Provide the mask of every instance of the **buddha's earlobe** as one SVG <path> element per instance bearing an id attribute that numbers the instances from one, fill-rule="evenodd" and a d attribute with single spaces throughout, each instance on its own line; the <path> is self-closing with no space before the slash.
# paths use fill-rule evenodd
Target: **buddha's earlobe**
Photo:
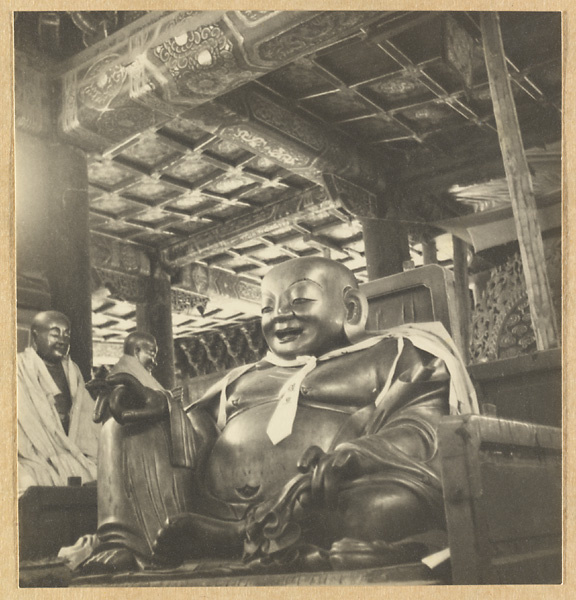
<path id="1" fill-rule="evenodd" d="M 350 342 L 354 343 L 364 335 L 368 312 L 368 304 L 365 295 L 357 289 L 348 286 L 344 291 L 343 298 L 347 313 L 344 325 L 345 335 Z"/>

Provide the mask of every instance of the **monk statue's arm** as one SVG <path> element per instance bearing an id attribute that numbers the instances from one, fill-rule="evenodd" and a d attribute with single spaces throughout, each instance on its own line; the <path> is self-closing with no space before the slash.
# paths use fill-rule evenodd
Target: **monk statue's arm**
<path id="1" fill-rule="evenodd" d="M 164 418 L 168 413 L 168 393 L 146 387 L 133 376 L 126 373 L 117 373 L 107 377 L 104 384 L 99 391 L 95 409 L 94 420 L 101 423 L 111 416 L 121 425 L 142 421 L 158 421 Z"/>

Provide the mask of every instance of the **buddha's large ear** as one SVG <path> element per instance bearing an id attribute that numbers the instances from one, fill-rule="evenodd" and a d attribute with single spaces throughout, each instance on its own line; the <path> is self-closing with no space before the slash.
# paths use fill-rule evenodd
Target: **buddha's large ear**
<path id="1" fill-rule="evenodd" d="M 344 303 L 346 307 L 346 318 L 344 326 L 345 334 L 348 340 L 353 343 L 363 336 L 365 332 L 365 328 L 368 315 L 368 303 L 365 295 L 358 289 L 346 287 L 343 294 Z"/>

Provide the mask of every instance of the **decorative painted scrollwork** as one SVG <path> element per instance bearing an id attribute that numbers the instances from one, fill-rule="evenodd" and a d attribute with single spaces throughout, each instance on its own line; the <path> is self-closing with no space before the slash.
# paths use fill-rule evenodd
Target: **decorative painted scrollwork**
<path id="1" fill-rule="evenodd" d="M 93 64 L 84 75 L 78 95 L 81 102 L 89 108 L 101 111 L 106 110 L 114 98 L 119 95 L 127 75 L 126 68 L 121 64 L 119 55 L 115 54 L 110 54 Z"/>
<path id="2" fill-rule="evenodd" d="M 337 37 L 344 30 L 352 28 L 365 22 L 378 13 L 351 11 L 328 11 L 318 14 L 309 20 L 302 23 L 261 43 L 258 49 L 259 56 L 265 61 L 286 62 L 304 52 L 310 47 L 310 43 L 313 39 L 315 46 Z"/>
<path id="3" fill-rule="evenodd" d="M 176 313 L 183 313 L 190 314 L 195 309 L 199 311 L 202 315 L 206 307 L 209 299 L 207 296 L 203 296 L 190 291 L 177 288 L 172 288 L 171 295 L 172 311 Z"/>
<path id="4" fill-rule="evenodd" d="M 248 96 L 248 103 L 256 119 L 297 140 L 318 151 L 321 151 L 325 144 L 325 134 L 309 120 L 300 117 L 292 111 L 288 110 L 258 93 L 250 93 Z"/>
<path id="5" fill-rule="evenodd" d="M 279 143 L 274 143 L 269 139 L 262 135 L 252 130 L 249 125 L 235 125 L 225 128 L 221 133 L 222 137 L 228 139 L 246 147 L 255 153 L 270 159 L 283 166 L 290 168 L 306 167 L 311 161 L 310 157 L 304 152 L 300 152 L 293 148 Z"/>
<path id="6" fill-rule="evenodd" d="M 229 88 L 231 80 L 237 83 L 253 78 L 252 74 L 238 69 L 238 63 L 234 54 L 234 45 L 220 25 L 213 24 L 204 26 L 172 38 L 154 48 L 152 55 L 165 66 L 175 81 L 179 93 L 185 96 L 202 96 L 209 97 L 222 92 Z"/>
<path id="7" fill-rule="evenodd" d="M 145 303 L 149 297 L 149 282 L 148 278 L 136 275 L 132 275 L 95 267 L 94 270 L 96 273 L 99 284 L 109 289 L 111 297 L 118 300 L 135 303 Z"/>

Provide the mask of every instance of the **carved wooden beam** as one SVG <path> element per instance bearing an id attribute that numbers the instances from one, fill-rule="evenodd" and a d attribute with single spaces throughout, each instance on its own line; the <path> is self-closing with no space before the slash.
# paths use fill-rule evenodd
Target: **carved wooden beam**
<path id="1" fill-rule="evenodd" d="M 189 239 L 177 243 L 160 250 L 161 260 L 168 266 L 178 267 L 198 261 L 209 255 L 229 248 L 260 236 L 269 234 L 286 227 L 298 220 L 305 220 L 310 216 L 323 212 L 338 206 L 334 200 L 330 199 L 323 188 L 317 187 L 286 198 L 252 212 L 233 218 L 226 222 L 199 232 Z"/>
<path id="2" fill-rule="evenodd" d="M 150 277 L 111 270 L 98 267 L 94 267 L 92 273 L 95 288 L 106 287 L 110 292 L 110 294 L 113 299 L 132 303 L 136 304 L 141 303 L 145 303 L 149 300 L 151 292 L 150 283 Z"/>
<path id="3" fill-rule="evenodd" d="M 171 291 L 171 305 L 173 313 L 182 314 L 180 313 L 191 314 L 195 309 L 202 315 L 210 298 L 207 297 L 188 290 L 172 286 Z"/>
<path id="4" fill-rule="evenodd" d="M 199 295 L 207 296 L 211 298 L 225 297 L 259 306 L 261 298 L 260 286 L 258 282 L 232 273 L 226 270 L 216 267 L 210 267 L 203 264 L 195 263 L 183 267 L 180 272 L 180 279 L 177 284 L 177 288 L 183 288 Z"/>
<path id="5" fill-rule="evenodd" d="M 146 249 L 134 243 L 124 242 L 118 239 L 96 233 L 91 233 L 90 239 L 91 265 L 97 268 L 115 271 L 132 275 L 150 276 L 151 272 L 150 258 Z"/>
<path id="6" fill-rule="evenodd" d="M 385 207 L 377 202 L 376 194 L 384 191 L 387 187 L 385 177 L 387 171 L 385 158 L 374 151 L 369 152 L 349 137 L 332 130 L 325 125 L 306 114 L 297 112 L 285 102 L 256 84 L 248 84 L 213 101 L 183 113 L 184 117 L 196 126 L 268 159 L 301 176 L 321 185 L 326 185 L 331 195 L 337 196 L 353 214 L 360 216 L 384 215 Z"/>
<path id="7" fill-rule="evenodd" d="M 181 113 L 184 109 L 199 105 L 283 65 L 336 41 L 382 16 L 382 12 L 338 11 L 311 12 L 305 11 L 174 11 L 145 17 L 91 47 L 73 60 L 62 77 L 62 103 L 59 119 L 61 133 L 82 147 L 102 152 L 123 143 L 146 129 L 158 126 Z"/>

